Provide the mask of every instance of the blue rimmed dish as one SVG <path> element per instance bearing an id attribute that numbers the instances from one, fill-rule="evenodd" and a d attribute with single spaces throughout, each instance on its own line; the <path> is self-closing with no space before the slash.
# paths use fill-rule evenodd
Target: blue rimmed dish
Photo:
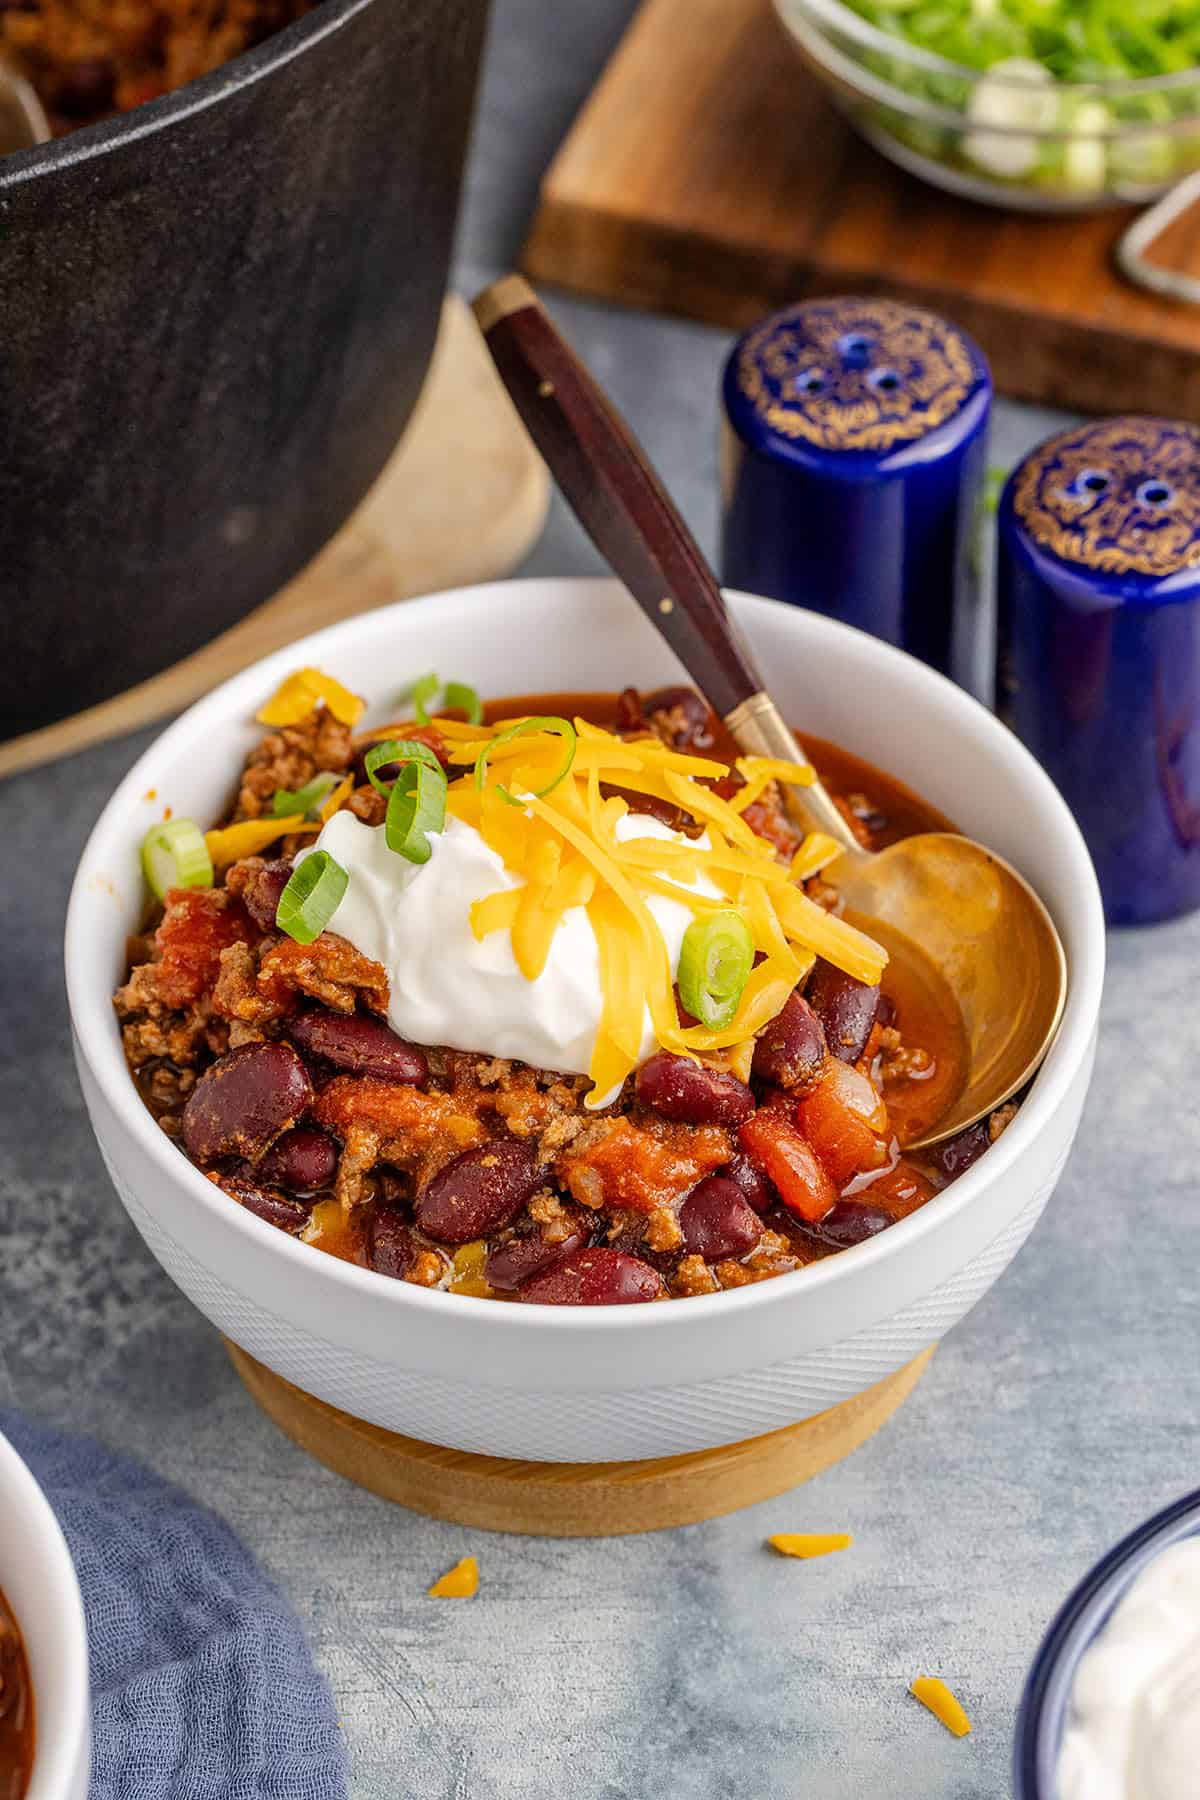
<path id="1" fill-rule="evenodd" d="M 1077 1586 L 1054 1619 L 1040 1647 L 1027 1680 L 1017 1718 L 1014 1748 L 1013 1785 L 1015 1800 L 1058 1800 L 1057 1768 L 1077 1674 L 1084 1655 L 1091 1648 L 1138 1577 L 1167 1548 L 1187 1538 L 1200 1536 L 1200 1490 L 1196 1490 L 1159 1512 L 1116 1545 Z"/>

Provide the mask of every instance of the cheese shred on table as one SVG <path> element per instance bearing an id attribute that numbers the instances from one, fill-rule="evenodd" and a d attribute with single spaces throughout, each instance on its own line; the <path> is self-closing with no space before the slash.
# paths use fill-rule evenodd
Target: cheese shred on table
<path id="1" fill-rule="evenodd" d="M 810 1559 L 845 1550 L 853 1544 L 852 1534 L 845 1533 L 807 1534 L 784 1533 L 771 1536 L 768 1540 L 769 1545 L 780 1554 L 793 1558 Z"/>
<path id="2" fill-rule="evenodd" d="M 479 1584 L 479 1573 L 477 1560 L 472 1554 L 463 1558 L 428 1589 L 428 1594 L 433 1597 L 450 1598 L 473 1597 L 477 1592 Z"/>
<path id="3" fill-rule="evenodd" d="M 922 1676 L 913 1680 L 910 1691 L 955 1737 L 963 1737 L 971 1732 L 971 1723 L 965 1711 L 956 1697 L 946 1684 L 938 1678 Z"/>

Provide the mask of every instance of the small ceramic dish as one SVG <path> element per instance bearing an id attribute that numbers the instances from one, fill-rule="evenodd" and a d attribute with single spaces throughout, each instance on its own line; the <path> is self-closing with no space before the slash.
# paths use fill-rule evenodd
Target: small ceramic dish
<path id="1" fill-rule="evenodd" d="M 35 1711 L 35 1752 L 33 1772 L 25 1800 L 86 1800 L 90 1769 L 90 1711 L 86 1628 L 80 1591 L 66 1542 L 50 1505 L 25 1463 L 6 1439 L 0 1435 L 0 1585 L 20 1629 L 28 1661 Z"/>
<path id="2" fill-rule="evenodd" d="M 1040 1647 L 1027 1680 L 1017 1718 L 1014 1753 L 1014 1800 L 1058 1800 L 1057 1768 L 1079 1664 L 1137 1578 L 1168 1546 L 1200 1534 L 1200 1489 L 1181 1498 L 1129 1534 L 1108 1553 L 1077 1586 L 1054 1619 Z"/>
<path id="3" fill-rule="evenodd" d="M 389 1280 L 307 1247 L 233 1204 L 167 1139 L 139 1098 L 123 1057 L 111 995 L 125 974 L 127 935 L 139 928 L 146 908 L 138 846 L 163 809 L 205 821 L 221 815 L 245 754 L 262 735 L 253 715 L 291 670 L 317 664 L 370 699 L 366 726 L 395 716 L 397 697 L 416 674 L 434 667 L 493 696 L 676 683 L 683 671 L 663 642 L 615 581 L 503 582 L 407 603 L 334 626 L 261 662 L 207 696 L 167 730 L 136 763 L 105 808 L 79 863 L 67 923 L 66 970 L 78 1066 L 93 1125 L 119 1195 L 154 1253 L 195 1305 L 250 1355 L 308 1393 L 382 1428 L 467 1451 L 545 1461 L 593 1462 L 667 1456 L 742 1440 L 807 1418 L 857 1394 L 912 1361 L 971 1308 L 1015 1256 L 1050 1197 L 1075 1135 L 1093 1061 L 1104 961 L 1103 921 L 1094 873 L 1078 830 L 1052 785 L 1018 741 L 963 691 L 900 651 L 823 617 L 774 602 L 734 595 L 731 609 L 790 720 L 886 769 L 1022 870 L 1051 908 L 1068 952 L 1070 988 L 1060 1035 L 1015 1121 L 985 1156 L 947 1191 L 876 1238 L 809 1267 L 759 1284 L 659 1306 L 518 1307 Z"/>
<path id="4" fill-rule="evenodd" d="M 1033 211 L 1079 211 L 1152 200 L 1200 165 L 1200 68 L 1150 77 L 1061 83 L 1039 66 L 1017 58 L 986 71 L 954 63 L 868 21 L 841 0 L 774 0 L 779 17 L 807 63 L 860 132 L 894 162 L 938 186 L 990 204 Z"/>

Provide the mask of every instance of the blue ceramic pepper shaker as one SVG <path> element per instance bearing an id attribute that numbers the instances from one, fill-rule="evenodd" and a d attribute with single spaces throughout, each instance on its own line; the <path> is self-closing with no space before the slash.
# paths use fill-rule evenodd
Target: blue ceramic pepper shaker
<path id="1" fill-rule="evenodd" d="M 917 307 L 869 297 L 805 301 L 769 318 L 741 337 L 725 366 L 724 399 L 722 580 L 725 584 L 789 601 L 862 628 L 970 684 L 979 630 L 976 543 L 985 478 L 986 438 L 992 389 L 988 365 L 976 345 L 955 326 Z"/>
<path id="2" fill-rule="evenodd" d="M 999 507 L 997 708 L 1044 765 L 1073 810 L 1093 855 L 1110 923 L 1134 924 L 1166 919 L 1200 906 L 1200 430 L 1188 423 L 1136 417 L 1094 421 L 1058 434 L 1034 450 L 1010 475 Z"/>

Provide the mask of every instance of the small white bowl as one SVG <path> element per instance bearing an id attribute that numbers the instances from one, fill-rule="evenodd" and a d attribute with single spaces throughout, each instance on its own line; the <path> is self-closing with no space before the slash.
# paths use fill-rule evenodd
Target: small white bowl
<path id="1" fill-rule="evenodd" d="M 87 1639 L 81 1596 L 68 1548 L 53 1511 L 29 1469 L 5 1437 L 0 1434 L 0 1585 L 20 1628 L 27 1655 L 35 1709 L 35 1761 L 26 1800 L 86 1800 L 90 1768 L 90 1712 Z"/>
<path id="2" fill-rule="evenodd" d="M 1010 733 L 960 689 L 901 652 L 814 614 L 762 599 L 734 595 L 731 606 L 789 719 L 887 769 L 1021 869 L 1050 907 L 1066 944 L 1071 984 L 1061 1033 L 1016 1121 L 979 1163 L 937 1199 L 872 1240 L 798 1272 L 734 1291 L 647 1307 L 539 1308 L 454 1296 L 381 1277 L 305 1247 L 227 1200 L 162 1133 L 138 1097 L 123 1059 L 110 994 L 125 976 L 125 937 L 138 927 L 145 905 L 137 846 L 164 806 L 206 822 L 225 808 L 243 756 L 261 733 L 253 714 L 293 668 L 316 663 L 371 699 L 370 723 L 395 716 L 397 695 L 415 675 L 433 667 L 490 695 L 655 686 L 682 678 L 678 663 L 621 588 L 609 580 L 548 580 L 493 584 L 406 603 L 338 624 L 266 659 L 214 691 L 170 727 L 137 762 L 104 810 L 79 863 L 66 926 L 66 973 L 81 1084 L 105 1161 L 132 1219 L 175 1282 L 228 1337 L 298 1387 L 374 1425 L 471 1452 L 550 1461 L 606 1461 L 670 1455 L 737 1441 L 812 1416 L 885 1378 L 943 1335 L 986 1291 L 1023 1244 L 1052 1192 L 1075 1134 L 1093 1062 L 1104 962 L 1103 912 L 1089 856 L 1069 812 L 1044 773 Z"/>

